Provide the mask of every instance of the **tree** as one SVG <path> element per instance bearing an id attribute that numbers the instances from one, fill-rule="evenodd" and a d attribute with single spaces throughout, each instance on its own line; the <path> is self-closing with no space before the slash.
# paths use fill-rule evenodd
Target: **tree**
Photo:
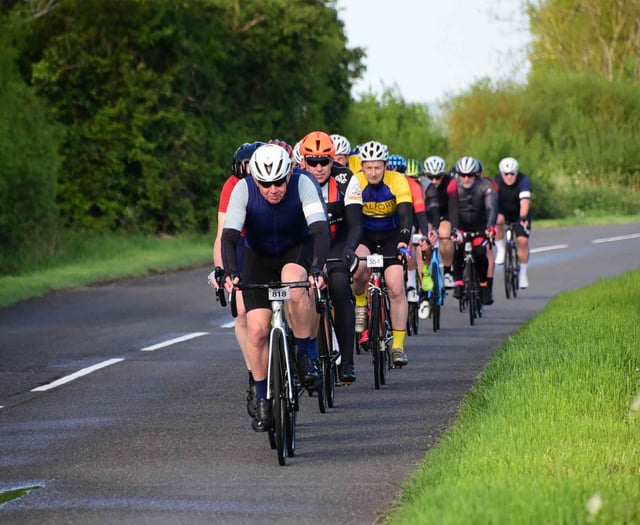
<path id="1" fill-rule="evenodd" d="M 530 57 L 533 75 L 544 75 L 551 69 L 563 72 L 598 72 L 610 81 L 617 78 L 640 79 L 640 3 L 636 0 L 542 0 L 527 2 L 527 9 L 534 41 Z"/>

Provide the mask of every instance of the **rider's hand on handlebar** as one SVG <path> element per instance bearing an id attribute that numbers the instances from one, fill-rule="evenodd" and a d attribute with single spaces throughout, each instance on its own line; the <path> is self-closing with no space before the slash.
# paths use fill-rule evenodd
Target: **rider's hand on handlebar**
<path id="1" fill-rule="evenodd" d="M 309 274 L 309 280 L 310 284 L 313 288 L 317 288 L 321 290 L 327 286 L 327 278 L 325 274 L 321 271 L 316 268 L 311 268 Z"/>
<path id="2" fill-rule="evenodd" d="M 398 259 L 407 258 L 405 259 L 410 260 L 413 256 L 413 255 L 411 251 L 407 246 L 405 243 L 399 243 L 398 246 Z"/>
<path id="3" fill-rule="evenodd" d="M 459 244 L 463 242 L 464 240 L 464 232 L 460 230 L 456 230 L 452 233 L 451 237 L 454 242 L 454 243 Z"/>
<path id="4" fill-rule="evenodd" d="M 236 285 L 240 282 L 240 278 L 238 275 L 227 273 L 224 277 L 224 287 L 227 292 L 230 293 L 233 291 L 235 285 Z"/>

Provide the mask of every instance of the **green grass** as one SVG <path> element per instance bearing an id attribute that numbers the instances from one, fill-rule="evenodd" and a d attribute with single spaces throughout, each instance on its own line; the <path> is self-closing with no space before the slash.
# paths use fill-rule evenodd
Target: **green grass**
<path id="1" fill-rule="evenodd" d="M 51 258 L 45 268 L 15 276 L 0 276 L 0 307 L 9 305 L 26 298 L 43 295 L 50 291 L 152 273 L 212 264 L 212 255 L 213 235 L 206 235 L 165 238 L 139 235 L 135 236 L 107 235 L 97 237 L 75 238 L 65 241 L 64 246 L 55 257 Z"/>
<path id="2" fill-rule="evenodd" d="M 617 278 L 599 282 L 580 291 L 560 294 L 547 307 L 501 347 L 465 401 L 457 421 L 435 448 L 430 451 L 403 493 L 389 521 L 394 524 L 574 524 L 585 523 L 620 524 L 640 523 L 640 354 L 637 349 L 640 335 L 640 271 L 634 271 Z"/>

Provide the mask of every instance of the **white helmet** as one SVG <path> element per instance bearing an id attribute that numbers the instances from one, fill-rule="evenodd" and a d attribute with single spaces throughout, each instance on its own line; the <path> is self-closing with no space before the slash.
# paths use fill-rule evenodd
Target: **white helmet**
<path id="1" fill-rule="evenodd" d="M 389 155 L 387 146 L 379 142 L 375 141 L 370 141 L 360 146 L 359 151 L 359 157 L 361 162 L 370 161 L 387 161 Z"/>
<path id="2" fill-rule="evenodd" d="M 480 171 L 480 167 L 478 161 L 473 157 L 469 156 L 464 156 L 457 160 L 455 167 L 455 171 L 459 174 L 466 174 L 464 175 L 473 174 L 478 174 Z"/>
<path id="3" fill-rule="evenodd" d="M 446 173 L 446 163 L 444 159 L 438 156 L 431 156 L 426 158 L 423 164 L 424 168 L 424 172 L 427 176 L 430 175 L 435 175 L 433 176 L 441 175 Z"/>
<path id="4" fill-rule="evenodd" d="M 335 155 L 349 155 L 351 151 L 351 146 L 349 141 L 344 136 L 337 134 L 332 134 L 331 137 L 334 143 L 335 147 Z"/>
<path id="5" fill-rule="evenodd" d="M 277 181 L 285 177 L 289 174 L 291 166 L 291 160 L 286 150 L 281 146 L 274 144 L 265 144 L 256 149 L 250 159 L 250 165 L 251 175 L 260 182 L 272 182 Z"/>
<path id="6" fill-rule="evenodd" d="M 519 163 L 515 158 L 511 157 L 506 157 L 501 160 L 499 164 L 499 171 L 503 174 L 508 173 L 512 173 L 517 174 L 519 169 Z"/>
<path id="7" fill-rule="evenodd" d="M 295 144 L 292 154 L 293 160 L 294 162 L 299 165 L 303 162 L 303 159 L 300 150 L 302 139 Z"/>

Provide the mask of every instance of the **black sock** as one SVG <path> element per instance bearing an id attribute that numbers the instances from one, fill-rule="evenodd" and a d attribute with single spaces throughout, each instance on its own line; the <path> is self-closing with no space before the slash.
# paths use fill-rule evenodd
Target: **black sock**
<path id="1" fill-rule="evenodd" d="M 249 369 L 248 373 L 249 379 L 249 385 L 252 386 L 255 384 L 255 380 L 254 379 L 251 371 Z"/>

